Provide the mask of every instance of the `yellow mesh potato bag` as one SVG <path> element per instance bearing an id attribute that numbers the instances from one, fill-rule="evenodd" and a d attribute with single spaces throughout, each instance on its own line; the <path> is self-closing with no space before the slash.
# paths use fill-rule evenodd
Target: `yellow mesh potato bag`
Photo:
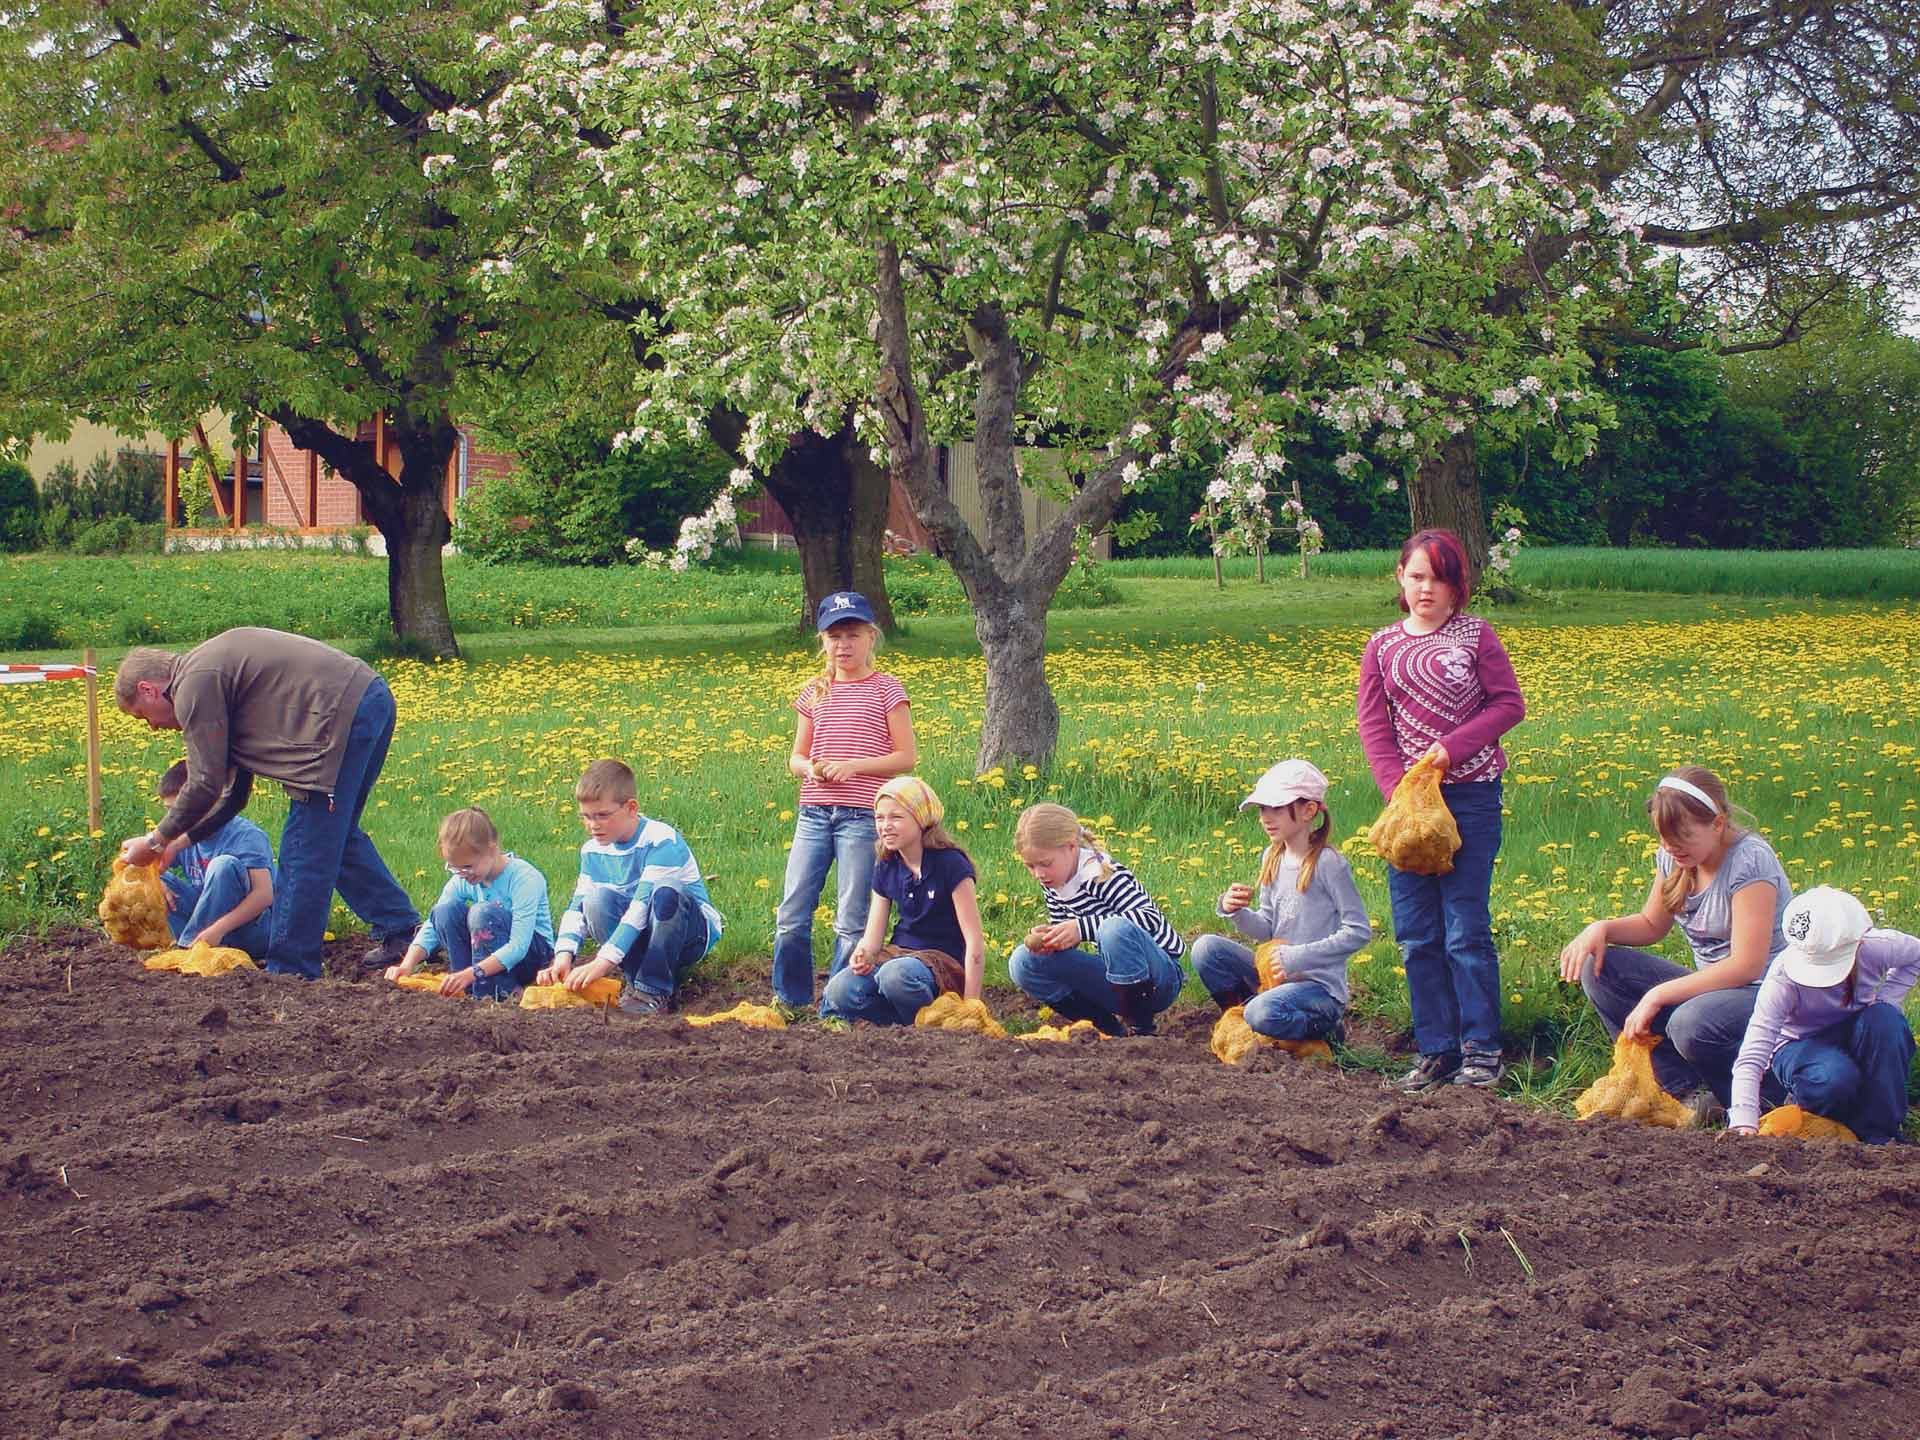
<path id="1" fill-rule="evenodd" d="M 149 950 L 170 947 L 172 938 L 167 923 L 166 892 L 161 880 L 158 866 L 128 866 L 123 860 L 115 859 L 97 911 L 110 939 L 134 949 Z"/>
<path id="2" fill-rule="evenodd" d="M 393 983 L 403 989 L 425 993 L 438 993 L 445 976 L 444 971 L 431 973 L 415 973 L 397 977 Z"/>
<path id="3" fill-rule="evenodd" d="M 520 1007 L 527 1009 L 554 1009 L 581 1006 L 610 1006 L 618 1000 L 622 987 L 622 981 L 611 976 L 602 976 L 590 982 L 579 991 L 570 990 L 563 984 L 527 986 L 522 992 Z"/>
<path id="4" fill-rule="evenodd" d="M 1280 937 L 1260 943 L 1254 949 L 1254 961 L 1258 977 L 1259 990 L 1264 991 L 1281 983 L 1284 971 L 1279 958 L 1279 951 L 1287 942 Z"/>
<path id="5" fill-rule="evenodd" d="M 705 1027 L 725 1023 L 736 1023 L 753 1029 L 780 1030 L 788 1029 L 787 1022 L 773 1006 L 742 1001 L 730 1010 L 703 1016 L 688 1015 L 684 1018 L 688 1024 L 697 1027 Z"/>
<path id="6" fill-rule="evenodd" d="M 1689 1117 L 1686 1106 L 1662 1089 L 1653 1075 L 1650 1053 L 1659 1040 L 1653 1038 L 1636 1040 L 1621 1036 L 1615 1043 L 1612 1069 L 1576 1098 L 1574 1104 L 1577 1117 L 1584 1120 L 1601 1114 L 1667 1128 L 1685 1128 Z"/>
<path id="7" fill-rule="evenodd" d="M 1065 1026 L 1042 1025 L 1031 1031 L 1012 1037 L 1018 1040 L 1063 1043 L 1092 1043 L 1104 1038 L 1098 1027 L 1088 1020 L 1079 1020 Z"/>
<path id="8" fill-rule="evenodd" d="M 1462 845 L 1458 828 L 1440 793 L 1441 771 L 1435 759 L 1423 758 L 1402 777 L 1380 817 L 1370 827 L 1367 837 L 1377 852 L 1400 871 L 1433 876 L 1448 874 L 1453 867 L 1453 856 Z"/>
<path id="9" fill-rule="evenodd" d="M 1807 1140 L 1828 1140 L 1857 1143 L 1858 1137 L 1850 1128 L 1836 1121 L 1820 1116 L 1792 1103 L 1771 1110 L 1758 1122 L 1757 1131 L 1760 1135 Z"/>
<path id="10" fill-rule="evenodd" d="M 1335 1063 L 1331 1046 L 1324 1040 L 1284 1041 L 1262 1036 L 1253 1031 L 1244 1018 L 1244 1006 L 1234 1006 L 1225 1011 L 1216 1023 L 1210 1039 L 1210 1049 L 1224 1064 L 1235 1065 L 1241 1063 L 1258 1048 L 1264 1047 L 1282 1050 L 1301 1060 L 1330 1064 Z"/>
<path id="11" fill-rule="evenodd" d="M 917 1028 L 933 1028 L 955 1032 L 980 1034 L 993 1038 L 1008 1038 L 1007 1033 L 982 1000 L 966 1000 L 952 992 L 944 992 L 917 1013 L 914 1023 Z"/>
<path id="12" fill-rule="evenodd" d="M 175 948 L 159 952 L 144 959 L 143 964 L 148 970 L 167 971 L 209 978 L 221 976 L 239 968 L 256 969 L 253 959 L 244 951 L 234 947 L 216 947 L 197 941 L 190 949 Z"/>

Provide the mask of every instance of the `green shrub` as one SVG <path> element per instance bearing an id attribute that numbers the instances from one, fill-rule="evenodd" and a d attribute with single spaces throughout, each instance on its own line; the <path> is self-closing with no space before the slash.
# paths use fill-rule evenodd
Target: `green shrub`
<path id="1" fill-rule="evenodd" d="M 14 461 L 0 461 L 0 551 L 15 552 L 33 549 L 39 541 L 41 495 L 26 467 Z"/>
<path id="2" fill-rule="evenodd" d="M 59 649 L 66 643 L 66 637 L 56 621 L 39 610 L 28 609 L 13 617 L 0 619 L 0 648 L 10 652 Z"/>
<path id="3" fill-rule="evenodd" d="M 70 548 L 79 555 L 96 555 L 136 553 L 160 553 L 163 541 L 163 529 L 158 525 L 139 522 L 129 515 L 121 514 L 81 528 L 73 535 Z"/>

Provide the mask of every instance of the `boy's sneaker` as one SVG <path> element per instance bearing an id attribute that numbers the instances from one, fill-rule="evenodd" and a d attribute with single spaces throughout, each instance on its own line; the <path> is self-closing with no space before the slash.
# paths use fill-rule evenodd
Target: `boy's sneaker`
<path id="1" fill-rule="evenodd" d="M 634 1018 L 651 1018 L 667 1014 L 671 1008 L 671 998 L 631 985 L 624 989 L 615 1005 L 616 1010 L 621 1014 Z"/>
<path id="2" fill-rule="evenodd" d="M 1457 1070 L 1452 1077 L 1452 1084 L 1477 1088 L 1490 1088 L 1496 1085 L 1504 1073 L 1504 1065 L 1498 1055 L 1473 1053 L 1464 1056 Z"/>
<path id="3" fill-rule="evenodd" d="M 402 961 L 411 945 L 412 938 L 410 934 L 389 936 L 381 940 L 374 948 L 363 953 L 360 959 L 360 968 L 364 971 L 381 971 Z"/>
<path id="4" fill-rule="evenodd" d="M 1405 1094 L 1419 1094 L 1445 1083 L 1461 1068 L 1461 1056 L 1454 1053 L 1423 1055 L 1397 1083 L 1397 1088 Z"/>

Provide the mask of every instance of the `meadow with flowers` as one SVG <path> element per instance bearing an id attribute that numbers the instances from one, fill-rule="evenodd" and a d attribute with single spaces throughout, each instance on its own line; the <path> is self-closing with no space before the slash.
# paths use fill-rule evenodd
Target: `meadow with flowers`
<path id="1" fill-rule="evenodd" d="M 1642 802 L 1660 772 L 1687 761 L 1715 768 L 1799 883 L 1850 887 L 1888 923 L 1914 929 L 1920 869 L 1920 605 L 1566 593 L 1555 601 L 1493 611 L 1529 701 L 1528 720 L 1508 738 L 1507 830 L 1493 892 L 1509 1044 L 1541 1062 L 1515 1082 L 1561 1095 L 1601 1061 L 1601 1034 L 1553 969 L 1557 950 L 1587 918 L 1638 907 L 1648 886 L 1654 846 Z M 910 692 L 924 775 L 948 800 L 951 824 L 978 864 L 992 984 L 1006 985 L 1005 954 L 1042 908 L 1039 892 L 1008 848 L 1017 811 L 1042 797 L 1073 806 L 1147 885 L 1185 934 L 1217 925 L 1212 900 L 1229 881 L 1252 877 L 1261 835 L 1235 807 L 1259 772 L 1290 753 L 1311 759 L 1331 776 L 1336 835 L 1353 863 L 1379 937 L 1355 962 L 1356 1011 L 1388 1030 L 1407 1021 L 1382 868 L 1361 834 L 1380 807 L 1354 734 L 1352 690 L 1365 636 L 1392 618 L 1387 587 L 1376 578 L 1213 582 L 1136 572 L 1115 582 L 1120 603 L 1054 616 L 1049 671 L 1064 717 L 1055 766 L 973 773 L 985 669 L 963 616 L 924 614 L 880 658 Z M 474 637 L 463 662 L 382 661 L 402 718 L 367 824 L 418 901 L 430 900 L 443 878 L 433 836 L 442 813 L 471 802 L 492 812 L 509 847 L 540 866 L 564 895 L 579 837 L 570 784 L 589 759 L 613 753 L 635 766 L 645 808 L 687 832 L 729 926 L 710 965 L 763 975 L 796 800 L 783 766 L 793 735 L 792 697 L 818 666 L 817 653 L 780 624 L 744 625 L 726 612 L 660 629 L 547 630 Z M 47 684 L 0 696 L 0 929 L 13 932 L 88 913 L 116 841 L 158 817 L 151 779 L 180 754 L 178 741 L 104 707 L 105 834 L 84 832 L 82 688 Z M 261 786 L 250 813 L 276 834 L 285 801 Z"/>

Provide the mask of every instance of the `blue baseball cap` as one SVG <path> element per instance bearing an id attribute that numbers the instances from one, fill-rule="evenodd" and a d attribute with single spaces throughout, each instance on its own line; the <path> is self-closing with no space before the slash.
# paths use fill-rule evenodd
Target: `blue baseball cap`
<path id="1" fill-rule="evenodd" d="M 816 628 L 821 632 L 842 621 L 857 621 L 872 625 L 877 624 L 872 606 L 864 596 L 855 591 L 842 591 L 829 594 L 821 600 L 816 615 Z"/>

